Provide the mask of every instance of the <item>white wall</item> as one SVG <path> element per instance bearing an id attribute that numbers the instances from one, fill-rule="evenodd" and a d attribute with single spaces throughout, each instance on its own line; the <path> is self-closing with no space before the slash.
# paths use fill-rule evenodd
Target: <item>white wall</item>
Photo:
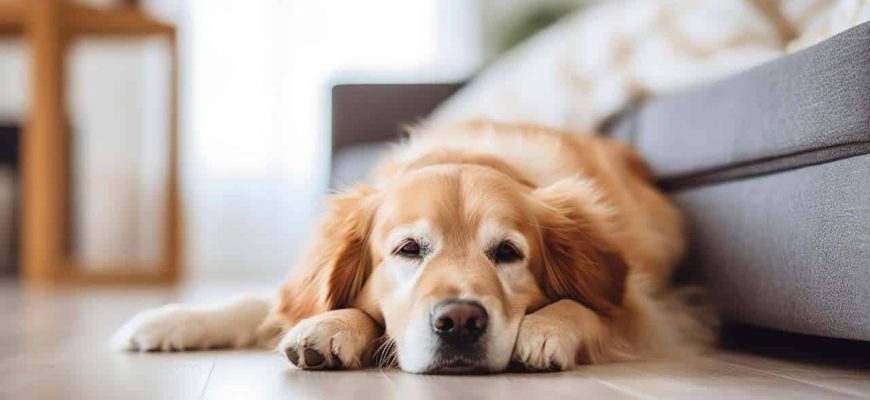
<path id="1" fill-rule="evenodd" d="M 3 39 L 0 42 L 0 122 L 15 121 L 20 121 L 26 107 L 27 73 L 26 57 L 28 50 L 21 40 Z"/>
<path id="2" fill-rule="evenodd" d="M 271 0 L 251 3 L 228 0 L 193 0 L 188 15 L 191 54 L 185 75 L 189 80 L 190 121 L 185 155 L 190 163 L 185 173 L 189 223 L 188 249 L 194 278 L 220 278 L 283 277 L 292 267 L 308 243 L 326 189 L 329 139 L 327 94 L 330 82 L 351 80 L 410 81 L 456 80 L 465 77 L 481 63 L 481 45 L 476 23 L 476 3 L 462 0 L 383 0 L 363 2 L 352 0 L 326 2 Z"/>
<path id="3" fill-rule="evenodd" d="M 68 75 L 72 157 L 73 241 L 76 255 L 88 268 L 103 268 L 121 264 L 142 267 L 154 266 L 161 261 L 165 205 L 169 119 L 169 50 L 167 41 L 159 39 L 142 40 L 89 39 L 76 41 L 69 49 Z"/>

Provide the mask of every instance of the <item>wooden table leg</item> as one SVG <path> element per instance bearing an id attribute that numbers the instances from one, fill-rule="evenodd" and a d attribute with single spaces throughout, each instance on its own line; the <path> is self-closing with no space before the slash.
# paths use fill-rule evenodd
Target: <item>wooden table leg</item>
<path id="1" fill-rule="evenodd" d="M 26 32 L 31 48 L 30 57 L 30 104 L 25 127 L 22 137 L 22 248 L 21 255 L 23 275 L 27 281 L 45 281 L 56 277 L 65 257 L 68 233 L 66 229 L 68 218 L 68 127 L 65 103 L 64 60 L 67 37 L 62 16 L 62 0 L 26 0 L 27 10 Z"/>

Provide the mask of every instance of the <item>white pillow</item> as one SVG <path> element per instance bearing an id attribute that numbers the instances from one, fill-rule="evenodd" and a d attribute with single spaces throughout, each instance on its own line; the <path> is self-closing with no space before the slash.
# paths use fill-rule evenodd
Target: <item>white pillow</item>
<path id="1" fill-rule="evenodd" d="M 672 92 L 741 71 L 783 55 L 787 49 L 797 49 L 816 42 L 868 19 L 870 0 L 781 0 L 616 0 L 598 3 L 564 19 L 509 52 L 476 77 L 430 116 L 428 123 L 435 125 L 471 118 L 487 118 L 504 121 L 536 122 L 556 127 L 578 130 L 593 130 L 602 121 L 631 103 L 647 96 Z"/>

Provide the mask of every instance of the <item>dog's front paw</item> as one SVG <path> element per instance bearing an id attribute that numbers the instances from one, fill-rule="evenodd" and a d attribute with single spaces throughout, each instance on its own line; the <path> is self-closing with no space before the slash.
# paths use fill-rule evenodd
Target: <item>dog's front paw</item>
<path id="1" fill-rule="evenodd" d="M 518 335 L 513 356 L 513 361 L 532 371 L 552 371 L 567 370 L 574 367 L 579 344 L 579 337 L 560 321 L 547 316 L 529 314 L 524 317 L 520 324 Z"/>
<path id="2" fill-rule="evenodd" d="M 141 312 L 128 321 L 114 336 L 111 341 L 111 346 L 119 350 L 144 351 L 169 351 L 204 348 L 209 346 L 202 334 L 202 328 L 203 322 L 198 314 L 177 305 L 169 305 Z"/>
<path id="3" fill-rule="evenodd" d="M 362 313 L 357 310 L 347 309 L 327 312 L 301 321 L 285 334 L 278 347 L 291 363 L 302 369 L 331 369 L 358 368 L 362 366 L 367 358 L 373 339 L 372 328 L 366 320 L 362 325 L 354 313 Z"/>

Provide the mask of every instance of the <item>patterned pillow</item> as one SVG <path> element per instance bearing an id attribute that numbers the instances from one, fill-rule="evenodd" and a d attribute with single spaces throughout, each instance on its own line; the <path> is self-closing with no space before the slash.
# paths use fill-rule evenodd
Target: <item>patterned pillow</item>
<path id="1" fill-rule="evenodd" d="M 577 130 L 591 130 L 610 115 L 647 96 L 668 93 L 740 71 L 818 42 L 850 27 L 870 19 L 870 0 L 615 0 L 596 4 L 564 19 L 506 54 L 435 111 L 427 122 L 437 124 L 470 118 L 488 118 L 506 121 L 524 121 Z"/>

